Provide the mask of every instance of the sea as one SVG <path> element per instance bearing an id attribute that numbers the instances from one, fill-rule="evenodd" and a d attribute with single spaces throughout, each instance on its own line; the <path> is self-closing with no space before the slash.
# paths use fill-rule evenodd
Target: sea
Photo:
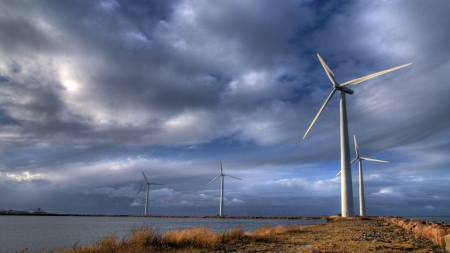
<path id="1" fill-rule="evenodd" d="M 5 252 L 12 253 L 27 249 L 31 252 L 56 249 L 71 248 L 75 245 L 80 246 L 94 244 L 100 239 L 106 236 L 115 235 L 119 240 L 124 237 L 130 235 L 133 228 L 150 227 L 157 229 L 160 233 L 170 229 L 183 228 L 188 228 L 202 226 L 207 226 L 216 232 L 224 231 L 239 226 L 245 231 L 252 231 L 260 227 L 267 225 L 309 225 L 315 223 L 323 223 L 327 221 L 323 220 L 303 220 L 281 219 L 231 219 L 209 218 L 166 218 L 144 217 L 110 217 L 68 216 L 40 216 L 4 215 L 0 215 L 0 252 Z"/>

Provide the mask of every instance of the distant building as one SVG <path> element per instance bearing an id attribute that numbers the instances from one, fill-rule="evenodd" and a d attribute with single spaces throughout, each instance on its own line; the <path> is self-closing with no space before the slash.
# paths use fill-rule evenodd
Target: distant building
<path id="1" fill-rule="evenodd" d="M 34 211 L 33 214 L 46 214 L 45 210 L 44 212 L 40 207 Z"/>
<path id="2" fill-rule="evenodd" d="M 38 209 L 33 209 L 22 211 L 14 210 L 12 209 L 8 210 L 0 209 L 0 214 L 20 214 L 24 215 L 31 214 L 48 214 L 45 211 L 40 208 L 36 208 Z"/>

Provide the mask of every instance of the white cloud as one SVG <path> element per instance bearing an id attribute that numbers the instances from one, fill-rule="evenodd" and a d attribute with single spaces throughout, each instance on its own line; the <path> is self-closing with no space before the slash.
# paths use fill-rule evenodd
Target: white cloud
<path id="1" fill-rule="evenodd" d="M 234 198 L 230 200 L 229 200 L 225 198 L 224 201 L 226 204 L 235 205 L 244 205 L 245 203 L 244 201 L 236 198 Z"/>
<path id="2" fill-rule="evenodd" d="M 395 189 L 389 188 L 383 188 L 378 191 L 378 192 L 370 194 L 374 196 L 387 197 L 399 198 L 403 197 L 403 194 L 400 192 L 393 190 Z"/>
<path id="3" fill-rule="evenodd" d="M 331 196 L 335 196 L 339 194 L 340 179 L 338 177 L 329 179 L 321 180 L 317 180 L 315 181 L 304 178 L 286 178 L 275 180 L 269 180 L 261 183 L 257 182 L 253 182 L 246 186 L 246 192 L 254 194 L 265 196 L 285 196 L 308 197 Z"/>
<path id="4" fill-rule="evenodd" d="M 18 173 L 7 173 L 9 172 L 4 173 L 0 173 L 0 178 L 11 179 L 18 181 L 29 181 L 35 179 L 42 179 L 46 178 L 46 175 L 41 174 L 37 173 L 34 174 L 29 172 L 30 171 L 24 171 L 26 172 Z"/>
<path id="5" fill-rule="evenodd" d="M 435 207 L 430 205 L 426 206 L 425 205 L 424 209 L 429 210 L 435 210 Z"/>
<path id="6" fill-rule="evenodd" d="M 138 198 L 134 200 L 130 205 L 130 206 L 135 207 L 143 206 L 145 205 L 145 201 L 141 200 L 143 199 Z"/>

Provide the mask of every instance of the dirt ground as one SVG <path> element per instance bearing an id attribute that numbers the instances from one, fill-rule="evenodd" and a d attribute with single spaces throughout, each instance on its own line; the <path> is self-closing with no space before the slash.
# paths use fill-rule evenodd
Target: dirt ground
<path id="1" fill-rule="evenodd" d="M 374 218 L 369 220 L 345 220 L 333 221 L 323 224 L 317 224 L 305 227 L 300 231 L 289 234 L 278 234 L 269 240 L 253 242 L 249 244 L 243 243 L 239 243 L 232 245 L 228 245 L 221 249 L 216 250 L 216 252 L 321 252 L 445 252 L 445 250 L 427 240 L 421 239 L 416 239 L 413 234 L 400 228 L 394 226 L 385 221 Z"/>

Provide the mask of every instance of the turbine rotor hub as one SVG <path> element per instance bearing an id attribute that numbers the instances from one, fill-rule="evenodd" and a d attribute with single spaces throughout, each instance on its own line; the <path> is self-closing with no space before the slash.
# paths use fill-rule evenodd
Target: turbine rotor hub
<path id="1" fill-rule="evenodd" d="M 343 91 L 348 94 L 352 94 L 355 92 L 351 89 L 346 87 L 336 87 L 338 88 L 334 88 L 339 90 L 342 91 Z"/>

